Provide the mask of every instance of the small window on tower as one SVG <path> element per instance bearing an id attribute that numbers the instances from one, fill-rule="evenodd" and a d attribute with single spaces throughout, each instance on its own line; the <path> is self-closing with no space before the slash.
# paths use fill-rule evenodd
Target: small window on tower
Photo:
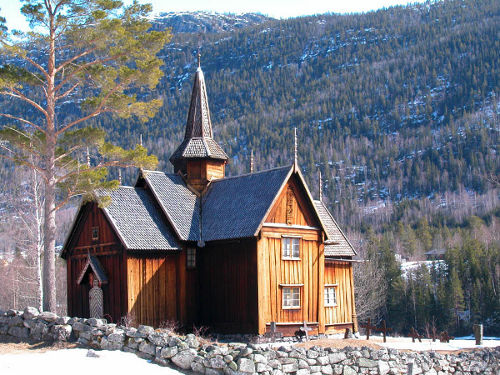
<path id="1" fill-rule="evenodd" d="M 187 248 L 186 263 L 186 268 L 189 269 L 195 269 L 196 267 L 196 249 L 194 248 Z"/>
<path id="2" fill-rule="evenodd" d="M 95 241 L 99 240 L 99 227 L 92 227 L 91 233 L 92 235 L 92 240 Z"/>

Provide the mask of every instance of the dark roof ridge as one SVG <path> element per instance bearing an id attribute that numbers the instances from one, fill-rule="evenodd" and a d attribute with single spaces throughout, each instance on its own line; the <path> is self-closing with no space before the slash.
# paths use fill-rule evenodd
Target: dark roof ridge
<path id="1" fill-rule="evenodd" d="M 277 167 L 265 170 L 255 172 L 247 173 L 235 176 L 230 176 L 218 179 L 212 180 L 211 183 L 212 184 L 214 183 L 237 178 L 250 176 L 265 173 L 282 169 L 291 169 L 294 165 L 291 165 L 287 166 Z"/>

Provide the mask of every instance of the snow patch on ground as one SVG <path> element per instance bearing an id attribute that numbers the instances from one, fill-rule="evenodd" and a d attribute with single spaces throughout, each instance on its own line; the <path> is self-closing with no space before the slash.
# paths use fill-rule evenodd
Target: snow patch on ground
<path id="1" fill-rule="evenodd" d="M 422 343 L 417 340 L 414 344 L 411 338 L 407 337 L 400 337 L 398 338 L 388 337 L 386 343 L 380 342 L 376 343 L 380 345 L 389 348 L 397 349 L 399 350 L 404 349 L 416 351 L 453 351 L 463 349 L 469 349 L 500 346 L 500 338 L 496 337 L 488 337 L 488 339 L 483 340 L 483 345 L 475 345 L 475 340 L 469 335 L 470 339 L 459 338 L 452 340 L 448 343 L 441 343 L 438 339 L 435 343 L 430 339 L 422 339 Z"/>
<path id="2" fill-rule="evenodd" d="M 88 349 L 74 348 L 76 349 L 68 349 L 49 351 L 43 353 L 26 351 L 19 354 L 6 354 L 0 355 L 0 374 L 5 375 L 33 374 L 42 375 L 66 375 L 70 372 L 72 375 L 105 374 L 142 374 L 153 375 L 157 374 L 168 375 L 183 375 L 184 373 L 171 368 L 165 368 L 146 360 L 139 358 L 136 354 L 117 351 L 96 351 L 98 358 L 91 357 L 87 357 Z"/>

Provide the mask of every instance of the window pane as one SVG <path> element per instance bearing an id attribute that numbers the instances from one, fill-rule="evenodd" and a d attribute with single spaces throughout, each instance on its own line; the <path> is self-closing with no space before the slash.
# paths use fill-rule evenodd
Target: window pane
<path id="1" fill-rule="evenodd" d="M 283 307 L 288 307 L 286 308 L 295 307 L 300 307 L 300 288 L 295 287 L 291 288 L 289 287 L 285 287 L 287 288 L 283 288 Z"/>
<path id="2" fill-rule="evenodd" d="M 300 240 L 297 238 L 293 238 L 292 241 L 292 256 L 298 258 L 300 257 Z"/>

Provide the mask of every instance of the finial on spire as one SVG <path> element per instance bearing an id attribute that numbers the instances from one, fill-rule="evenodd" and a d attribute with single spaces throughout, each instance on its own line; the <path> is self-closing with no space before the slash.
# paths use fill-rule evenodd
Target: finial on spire
<path id="1" fill-rule="evenodd" d="M 143 144 L 143 137 L 141 133 L 140 135 L 140 145 L 142 148 Z"/>
<path id="2" fill-rule="evenodd" d="M 90 158 L 89 147 L 87 147 L 86 150 L 86 159 L 87 165 L 90 169 L 91 164 L 90 162 Z"/>
<path id="3" fill-rule="evenodd" d="M 253 149 L 251 150 L 250 161 L 250 173 L 253 173 L 254 171 L 254 156 Z"/>
<path id="4" fill-rule="evenodd" d="M 201 68 L 201 54 L 199 51 L 197 55 L 198 63 L 198 68 Z"/>
<path id="5" fill-rule="evenodd" d="M 294 166 L 297 167 L 298 167 L 298 159 L 297 155 L 298 145 L 297 133 L 297 129 L 295 126 L 294 131 Z"/>
<path id="6" fill-rule="evenodd" d="M 323 189 L 322 185 L 323 183 L 322 178 L 322 174 L 320 169 L 319 172 L 319 200 L 322 201 Z"/>
<path id="7" fill-rule="evenodd" d="M 120 167 L 118 170 L 118 179 L 120 186 L 122 183 L 122 173 Z"/>

